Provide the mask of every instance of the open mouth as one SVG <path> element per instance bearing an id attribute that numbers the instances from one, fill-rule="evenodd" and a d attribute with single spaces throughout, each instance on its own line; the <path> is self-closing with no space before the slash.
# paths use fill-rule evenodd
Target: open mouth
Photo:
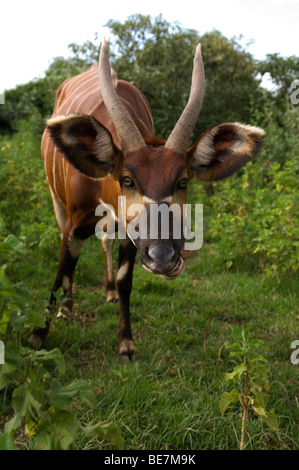
<path id="1" fill-rule="evenodd" d="M 170 271 L 164 274 L 161 274 L 161 277 L 166 280 L 171 280 L 176 278 L 182 271 L 184 267 L 184 262 L 182 257 L 180 255 L 180 258 L 176 266 Z"/>
<path id="2" fill-rule="evenodd" d="M 164 274 L 160 274 L 161 277 L 166 280 L 171 280 L 176 278 L 182 271 L 184 267 L 184 262 L 182 257 L 180 255 L 180 258 L 178 262 L 174 268 L 168 272 Z M 156 274 L 155 272 L 143 264 L 143 268 L 150 272 L 154 274 Z"/>

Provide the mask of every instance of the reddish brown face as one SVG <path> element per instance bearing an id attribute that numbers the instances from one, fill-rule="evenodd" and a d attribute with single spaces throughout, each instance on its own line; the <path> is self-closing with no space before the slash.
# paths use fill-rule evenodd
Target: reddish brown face
<path id="1" fill-rule="evenodd" d="M 80 171 L 90 177 L 100 179 L 103 186 L 102 179 L 109 175 L 120 182 L 122 199 L 125 207 L 120 215 L 127 228 L 127 233 L 139 249 L 142 262 L 145 268 L 154 273 L 158 273 L 169 279 L 179 275 L 183 267 L 183 261 L 180 254 L 184 243 L 183 228 L 184 206 L 187 196 L 187 182 L 194 176 L 203 181 L 216 181 L 229 176 L 240 169 L 247 161 L 251 160 L 258 149 L 264 136 L 264 131 L 258 128 L 238 123 L 224 123 L 213 127 L 201 135 L 195 144 L 184 154 L 166 146 L 160 141 L 144 142 L 140 148 L 123 154 L 114 144 L 110 133 L 93 117 L 82 115 L 59 116 L 49 121 L 48 128 L 55 143 L 68 160 Z M 111 199 L 109 183 L 106 188 L 104 202 Z"/>
<path id="2" fill-rule="evenodd" d="M 126 207 L 126 216 L 127 232 L 139 250 L 142 263 L 145 269 L 171 279 L 177 277 L 183 269 L 183 261 L 181 257 L 181 250 L 184 244 L 183 227 L 183 206 L 186 202 L 187 194 L 188 172 L 185 157 L 162 146 L 148 146 L 137 152 L 132 152 L 126 156 L 120 179 L 121 191 Z"/>

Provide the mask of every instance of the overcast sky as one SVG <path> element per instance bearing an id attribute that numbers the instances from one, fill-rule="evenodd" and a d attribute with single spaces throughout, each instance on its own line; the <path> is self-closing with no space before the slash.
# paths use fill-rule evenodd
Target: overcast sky
<path id="1" fill-rule="evenodd" d="M 54 57 L 69 55 L 67 47 L 72 41 L 82 45 L 87 39 L 93 41 L 96 32 L 101 37 L 109 31 L 103 27 L 110 18 L 124 22 L 129 15 L 139 13 L 155 17 L 160 14 L 169 22 L 178 21 L 182 27 L 196 29 L 201 34 L 216 29 L 229 38 L 244 35 L 244 44 L 251 40 L 255 42 L 247 49 L 258 59 L 263 59 L 267 53 L 278 53 L 283 56 L 299 55 L 298 39 L 299 23 L 299 0 L 152 0 L 146 1 L 138 0 L 53 0 L 46 2 L 42 0 L 9 0 L 2 3 L 0 9 L 1 20 L 0 25 L 1 62 L 0 77 L 0 90 L 9 89 L 43 75 Z"/>

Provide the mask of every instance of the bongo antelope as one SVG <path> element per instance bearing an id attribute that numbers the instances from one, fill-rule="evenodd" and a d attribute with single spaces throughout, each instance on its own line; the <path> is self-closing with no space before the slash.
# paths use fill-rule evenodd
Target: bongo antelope
<path id="1" fill-rule="evenodd" d="M 68 300 L 63 306 L 64 310 L 72 311 L 72 288 L 74 272 L 84 240 L 95 233 L 95 227 L 100 218 L 94 214 L 99 203 L 115 209 L 109 216 L 125 225 L 133 219 L 129 210 L 133 203 L 143 205 L 146 219 L 150 221 L 150 209 L 152 204 L 182 205 L 186 203 L 188 182 L 193 176 L 205 183 L 228 177 L 238 170 L 256 154 L 264 136 L 264 131 L 259 128 L 235 122 L 222 123 L 209 129 L 199 136 L 195 144 L 188 149 L 188 143 L 202 106 L 204 91 L 204 70 L 200 43 L 196 48 L 189 101 L 167 140 L 158 139 L 155 135 L 150 107 L 142 92 L 130 83 L 118 79 L 110 68 L 107 43 L 104 39 L 100 52 L 99 63 L 86 72 L 66 80 L 57 91 L 54 112 L 43 134 L 41 149 L 57 223 L 62 238 L 60 260 L 57 276 L 52 287 L 50 303 L 55 303 L 55 292 L 62 286 Z M 134 347 L 130 322 L 129 305 L 135 256 L 138 249 L 143 266 L 150 272 L 163 275 L 167 279 L 174 279 L 181 273 L 184 263 L 181 252 L 184 242 L 183 232 L 180 238 L 174 238 L 170 230 L 169 239 L 163 239 L 160 234 L 154 239 L 148 237 L 132 240 L 128 237 L 120 240 L 118 269 L 115 282 L 112 264 L 112 240 L 104 233 L 102 243 L 106 266 L 106 293 L 108 302 L 119 297 L 120 309 L 118 334 L 119 354 L 126 359 L 133 357 Z M 48 323 L 46 328 L 34 331 L 32 341 L 39 341 L 45 337 L 49 328 Z M 118 196 L 126 197 L 126 211 L 118 211 Z"/>

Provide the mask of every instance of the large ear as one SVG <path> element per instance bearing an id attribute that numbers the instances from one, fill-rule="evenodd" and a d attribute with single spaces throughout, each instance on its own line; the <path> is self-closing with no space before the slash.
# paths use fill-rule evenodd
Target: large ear
<path id="1" fill-rule="evenodd" d="M 213 127 L 202 134 L 194 145 L 187 151 L 187 162 L 191 173 L 202 181 L 207 182 L 216 181 L 228 177 L 237 171 L 249 161 L 252 159 L 259 149 L 265 134 L 263 129 L 235 122 L 237 123 L 223 123 Z"/>
<path id="2" fill-rule="evenodd" d="M 87 176 L 95 178 L 100 178 L 114 173 L 117 162 L 117 155 L 119 158 L 119 152 L 113 142 L 110 132 L 95 119 L 91 116 L 80 114 L 72 114 L 68 115 L 55 117 L 47 121 L 47 127 L 54 142 L 69 162 L 76 168 Z"/>

